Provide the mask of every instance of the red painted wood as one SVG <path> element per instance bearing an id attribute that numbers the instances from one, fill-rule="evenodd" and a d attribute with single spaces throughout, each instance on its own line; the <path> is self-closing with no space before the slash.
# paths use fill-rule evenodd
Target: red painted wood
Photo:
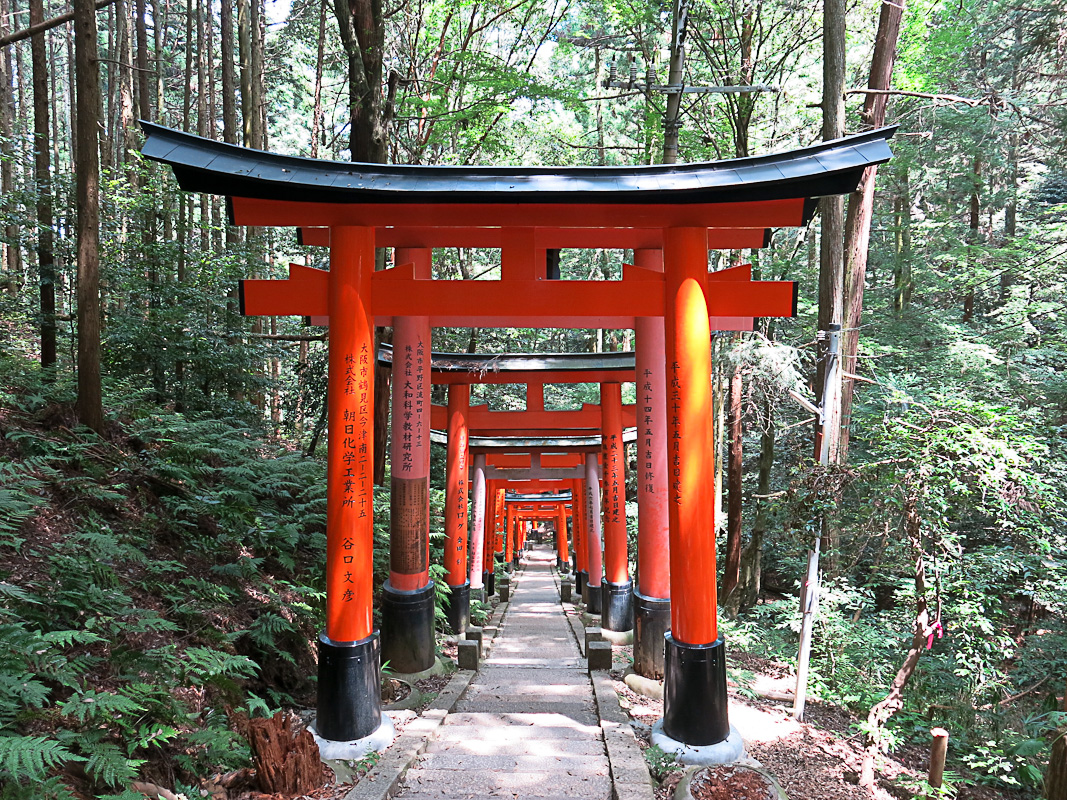
<path id="1" fill-rule="evenodd" d="M 449 387 L 447 415 L 448 446 L 446 460 L 446 475 L 445 556 L 446 582 L 451 586 L 461 586 L 467 579 L 468 478 L 467 458 L 468 454 L 468 443 L 467 414 L 469 406 L 469 386 L 455 385 Z"/>
<path id="2" fill-rule="evenodd" d="M 603 383 L 600 388 L 601 393 L 603 486 L 602 490 L 605 579 L 613 583 L 625 583 L 629 578 L 628 572 L 625 477 L 625 446 L 622 441 L 623 419 L 620 383 Z"/>
<path id="3" fill-rule="evenodd" d="M 550 227 L 534 227 L 534 246 L 540 249 L 604 248 L 619 249 L 661 248 L 663 239 L 661 228 L 604 227 L 600 228 Z M 498 227 L 442 227 L 395 226 L 375 228 L 377 247 L 456 247 L 498 249 L 504 240 L 503 229 Z M 710 249 L 728 250 L 763 248 L 767 231 L 762 228 L 710 228 L 708 232 Z M 329 247 L 329 228 L 317 227 L 301 227 L 300 231 L 303 245 Z"/>
<path id="4" fill-rule="evenodd" d="M 427 228 L 471 227 L 474 220 L 479 227 L 634 228 L 701 227 L 721 229 L 795 227 L 803 224 L 804 198 L 733 203 L 655 204 L 550 204 L 522 203 L 445 204 L 423 203 L 398 204 L 378 203 L 352 203 L 348 204 L 273 200 L 233 197 L 230 201 L 234 225 L 294 227 L 350 225 L 372 227 L 391 227 L 415 220 Z M 445 246 L 435 239 L 421 243 L 425 247 Z M 602 246 L 622 247 L 626 244 L 606 244 Z"/>
<path id="5" fill-rule="evenodd" d="M 326 634 L 334 642 L 353 642 L 367 638 L 373 632 L 372 605 L 373 519 L 373 423 L 374 339 L 370 314 L 371 284 L 369 277 L 374 268 L 374 244 L 372 231 L 359 228 L 336 228 L 331 235 L 328 312 L 337 322 L 329 330 L 326 595 Z"/>
<path id="6" fill-rule="evenodd" d="M 637 319 L 635 354 L 638 379 L 635 386 L 637 405 L 636 474 L 638 513 L 637 581 L 639 593 L 647 597 L 665 599 L 670 598 L 667 440 L 666 415 L 665 338 L 663 318 L 652 317 Z M 635 252 L 635 261 L 642 265 L 662 267 L 662 253 L 658 250 L 640 250 Z"/>
<path id="7" fill-rule="evenodd" d="M 665 322 L 668 387 L 667 391 L 671 599 L 672 636 L 688 644 L 710 644 L 717 639 L 716 584 L 710 577 L 716 574 L 714 499 L 714 444 L 712 429 L 710 332 L 704 286 L 707 269 L 706 232 L 702 229 L 683 228 L 667 230 L 663 255 L 668 287 L 667 316 Z"/>

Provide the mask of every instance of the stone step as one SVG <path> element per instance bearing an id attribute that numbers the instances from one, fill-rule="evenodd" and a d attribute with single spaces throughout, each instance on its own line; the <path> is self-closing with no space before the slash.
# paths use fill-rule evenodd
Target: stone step
<path id="1" fill-rule="evenodd" d="M 587 757 L 604 757 L 604 744 L 600 741 L 583 735 L 575 738 L 548 738 L 541 736 L 534 736 L 507 740 L 500 737 L 484 738 L 442 738 L 427 745 L 425 754 L 507 755 L 537 757 L 553 757 L 563 755 L 571 755 Z"/>
<path id="2" fill-rule="evenodd" d="M 611 778 L 607 775 L 569 774 L 562 770 L 547 781 L 545 773 L 540 771 L 506 772 L 439 770 L 415 768 L 405 774 L 405 783 L 408 788 L 403 796 L 411 798 L 446 798 L 452 800 L 463 798 L 507 797 L 512 798 L 567 798 L 571 800 L 610 800 L 612 793 Z"/>
<path id="3" fill-rule="evenodd" d="M 533 755 L 492 754 L 486 755 L 458 752 L 425 753 L 413 767 L 425 770 L 489 770 L 499 772 L 547 772 L 572 774 L 607 775 L 609 767 L 606 756 L 550 754 L 546 753 Z"/>

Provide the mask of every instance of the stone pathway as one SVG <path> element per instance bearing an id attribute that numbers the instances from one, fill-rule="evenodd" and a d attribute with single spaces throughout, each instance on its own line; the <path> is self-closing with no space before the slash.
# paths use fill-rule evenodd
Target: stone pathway
<path id="1" fill-rule="evenodd" d="M 535 798 L 539 800 L 611 800 L 612 792 L 609 764 L 594 699 L 593 687 L 562 608 L 551 572 L 555 554 L 537 550 L 527 553 L 524 570 L 514 579 L 512 599 L 489 657 L 483 663 L 467 691 L 439 728 L 440 733 L 406 774 L 398 798 L 452 800 L 471 798 Z"/>

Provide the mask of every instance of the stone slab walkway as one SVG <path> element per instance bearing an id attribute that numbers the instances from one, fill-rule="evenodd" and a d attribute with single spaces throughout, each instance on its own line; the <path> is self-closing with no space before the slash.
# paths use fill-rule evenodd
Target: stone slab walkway
<path id="1" fill-rule="evenodd" d="M 554 553 L 534 550 L 526 555 L 523 569 L 514 582 L 512 600 L 490 654 L 438 730 L 438 736 L 406 773 L 398 797 L 407 800 L 485 798 L 535 798 L 539 800 L 611 800 L 613 794 L 610 768 L 592 684 L 562 608 L 552 573 Z"/>

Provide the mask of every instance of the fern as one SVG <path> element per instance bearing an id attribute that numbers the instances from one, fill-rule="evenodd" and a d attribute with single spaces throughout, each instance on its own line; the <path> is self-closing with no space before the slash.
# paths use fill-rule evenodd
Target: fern
<path id="1" fill-rule="evenodd" d="M 100 721 L 109 722 L 124 715 L 138 714 L 144 711 L 143 707 L 133 699 L 120 693 L 100 692 L 90 689 L 77 693 L 60 705 L 60 710 L 66 715 L 83 724 L 89 721 Z"/>
<path id="2" fill-rule="evenodd" d="M 6 736 L 0 736 L 0 773 L 12 780 L 43 781 L 51 771 L 73 761 L 86 761 L 87 759 L 72 752 L 60 742 L 45 736 Z"/>

